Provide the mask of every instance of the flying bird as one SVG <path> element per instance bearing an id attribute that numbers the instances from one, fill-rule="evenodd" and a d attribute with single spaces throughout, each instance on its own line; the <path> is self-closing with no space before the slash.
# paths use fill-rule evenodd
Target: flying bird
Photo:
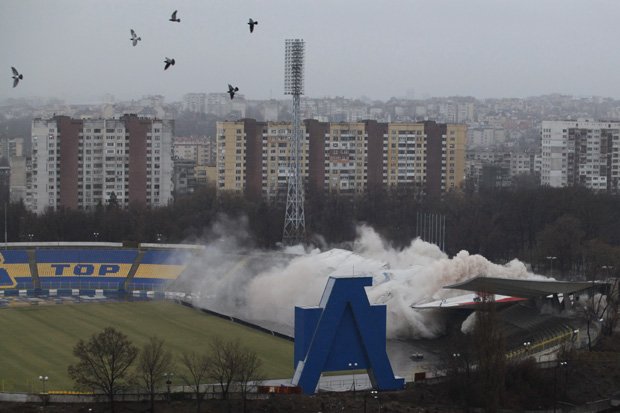
<path id="1" fill-rule="evenodd" d="M 174 66 L 175 64 L 175 60 L 174 58 L 172 59 L 166 57 L 164 63 L 165 61 L 165 66 L 164 70 L 167 70 L 171 65 Z"/>
<path id="2" fill-rule="evenodd" d="M 134 30 L 132 29 L 130 29 L 131 35 L 131 40 L 134 47 L 137 45 L 138 41 L 141 41 L 141 37 L 138 37 Z"/>
<path id="3" fill-rule="evenodd" d="M 172 14 L 170 19 L 168 20 L 170 21 L 175 22 L 179 22 L 182 21 L 178 18 L 177 17 L 177 10 L 175 10 Z"/>
<path id="4" fill-rule="evenodd" d="M 15 88 L 18 84 L 20 82 L 18 81 L 23 79 L 23 75 L 18 72 L 14 67 L 11 67 L 13 75 L 12 77 L 13 79 L 13 88 Z"/>
<path id="5" fill-rule="evenodd" d="M 251 18 L 250 17 L 248 24 L 249 25 L 250 33 L 252 33 L 255 25 L 258 25 L 258 21 L 255 21 Z"/>
<path id="6" fill-rule="evenodd" d="M 235 94 L 239 89 L 238 87 L 233 87 L 232 85 L 228 84 L 228 93 L 230 96 L 231 100 L 233 99 Z"/>

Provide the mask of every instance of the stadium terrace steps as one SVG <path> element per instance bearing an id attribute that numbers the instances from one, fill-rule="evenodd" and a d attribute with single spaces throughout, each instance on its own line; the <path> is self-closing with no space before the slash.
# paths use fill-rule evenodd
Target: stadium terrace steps
<path id="1" fill-rule="evenodd" d="M 33 284 L 35 288 L 41 288 L 40 281 L 38 274 L 38 270 L 36 262 L 36 257 L 35 250 L 33 249 L 29 249 L 28 251 L 27 249 L 28 256 L 28 260 L 31 276 L 33 280 Z"/>
<path id="2" fill-rule="evenodd" d="M 128 289 L 139 267 L 142 262 L 145 252 L 144 250 L 139 250 L 138 254 L 129 271 L 129 273 L 127 279 L 125 280 L 124 287 L 125 290 L 129 290 Z"/>

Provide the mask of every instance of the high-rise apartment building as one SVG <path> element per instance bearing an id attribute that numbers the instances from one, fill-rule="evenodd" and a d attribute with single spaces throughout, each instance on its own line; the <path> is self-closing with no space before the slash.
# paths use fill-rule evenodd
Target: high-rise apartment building
<path id="1" fill-rule="evenodd" d="M 301 174 L 307 182 L 306 187 L 308 191 L 358 194 L 383 188 L 407 187 L 415 189 L 418 193 L 437 196 L 460 187 L 465 175 L 465 144 L 467 132 L 465 124 L 438 124 L 434 122 L 412 123 L 381 123 L 374 121 L 326 123 L 307 119 L 302 126 Z M 252 119 L 244 119 L 239 121 L 217 122 L 217 188 L 221 191 L 227 190 L 241 192 L 252 198 L 262 197 L 272 199 L 285 195 L 287 178 L 292 126 L 289 122 L 258 122 Z"/>
<path id="2" fill-rule="evenodd" d="M 387 187 L 394 187 L 404 185 L 411 185 L 423 190 L 426 182 L 427 140 L 425 132 L 425 125 L 422 123 L 389 123 L 387 133 L 383 145 L 383 169 L 385 170 L 384 183 Z"/>
<path id="3" fill-rule="evenodd" d="M 104 205 L 114 200 L 121 208 L 133 203 L 146 206 L 164 206 L 172 199 L 172 147 L 173 121 L 142 118 L 131 114 L 117 119 L 94 119 L 80 120 L 58 115 L 51 119 L 34 119 L 32 125 L 32 146 L 31 177 L 28 191 L 27 208 L 40 214 L 49 208 L 91 209 L 100 204 Z"/>
<path id="4" fill-rule="evenodd" d="M 360 122 L 352 123 L 330 123 L 328 133 L 324 135 L 324 149 L 325 153 L 324 170 L 324 189 L 330 192 L 341 193 L 365 193 L 367 185 L 368 149 L 368 137 L 365 130 L 365 124 Z"/>
<path id="5" fill-rule="evenodd" d="M 541 156 L 542 160 L 541 175 L 541 184 L 553 187 L 562 187 L 580 185 L 595 190 L 601 190 L 618 191 L 620 184 L 620 122 L 602 121 L 596 121 L 588 119 L 581 119 L 574 121 L 543 121 L 541 131 Z"/>
<path id="6" fill-rule="evenodd" d="M 292 134 L 292 124 L 288 122 L 273 122 L 263 123 L 259 123 L 262 128 L 262 140 L 261 144 L 262 154 L 262 170 L 261 189 L 260 193 L 267 198 L 272 199 L 285 195 L 285 190 L 287 187 L 287 183 L 289 167 L 289 161 L 291 157 L 291 149 L 290 141 Z M 308 176 L 308 172 L 309 158 L 308 153 L 309 149 L 308 137 L 304 124 L 300 125 L 301 131 L 300 173 L 302 177 Z M 257 190 L 254 195 L 260 195 Z"/>

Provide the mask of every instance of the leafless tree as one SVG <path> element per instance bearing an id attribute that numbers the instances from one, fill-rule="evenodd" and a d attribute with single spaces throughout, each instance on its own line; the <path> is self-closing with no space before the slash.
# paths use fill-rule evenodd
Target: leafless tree
<path id="1" fill-rule="evenodd" d="M 243 410 L 245 413 L 247 394 L 256 383 L 262 381 L 261 365 L 261 361 L 255 352 L 241 345 L 240 340 L 225 341 L 218 337 L 215 337 L 210 344 L 210 377 L 217 381 L 220 387 L 223 399 L 227 400 L 234 385 L 240 391 L 243 402 Z"/>
<path id="2" fill-rule="evenodd" d="M 196 398 L 196 409 L 199 413 L 202 401 L 206 393 L 206 386 L 203 382 L 209 377 L 209 367 L 210 359 L 207 354 L 198 354 L 194 352 L 189 353 L 183 353 L 181 357 L 181 363 L 185 368 L 188 374 L 182 375 L 182 378 L 185 383 L 192 388 Z"/>
<path id="3" fill-rule="evenodd" d="M 114 401 L 115 395 L 128 388 L 128 370 L 134 361 L 138 353 L 137 347 L 133 345 L 125 335 L 112 327 L 107 327 L 102 332 L 92 335 L 88 342 L 80 340 L 73 349 L 74 356 L 78 358 L 78 362 L 68 367 L 69 375 L 79 388 L 100 390 L 108 397 L 111 411 L 114 412 Z"/>
<path id="4" fill-rule="evenodd" d="M 150 398 L 150 410 L 154 413 L 155 403 L 155 395 L 157 387 L 164 381 L 164 373 L 170 371 L 172 366 L 172 353 L 168 350 L 166 350 L 163 339 L 153 336 L 149 340 L 142 348 L 138 361 L 138 374 L 142 385 L 149 394 Z"/>
<path id="5" fill-rule="evenodd" d="M 239 356 L 238 369 L 236 377 L 242 397 L 243 405 L 243 412 L 245 413 L 246 409 L 246 405 L 247 395 L 252 386 L 256 386 L 263 378 L 261 370 L 262 363 L 255 352 L 246 348 L 242 348 Z"/>
<path id="6" fill-rule="evenodd" d="M 239 356 L 242 350 L 241 345 L 239 340 L 231 341 L 225 341 L 216 336 L 210 343 L 210 376 L 219 383 L 222 395 L 222 399 L 227 399 L 232 384 L 237 377 L 238 373 L 240 360 Z"/>

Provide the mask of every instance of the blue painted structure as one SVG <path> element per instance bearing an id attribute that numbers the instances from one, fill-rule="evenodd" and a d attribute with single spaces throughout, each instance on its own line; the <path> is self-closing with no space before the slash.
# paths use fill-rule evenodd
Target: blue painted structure
<path id="1" fill-rule="evenodd" d="M 321 374 L 326 371 L 367 370 L 373 387 L 378 390 L 399 390 L 404 388 L 404 378 L 395 378 L 386 351 L 386 305 L 370 305 L 364 287 L 372 285 L 372 277 L 330 277 L 323 294 L 319 307 L 303 308 L 295 306 L 295 339 L 294 354 L 295 374 L 293 378 L 293 384 L 301 387 L 303 392 L 307 394 L 315 393 Z"/>

